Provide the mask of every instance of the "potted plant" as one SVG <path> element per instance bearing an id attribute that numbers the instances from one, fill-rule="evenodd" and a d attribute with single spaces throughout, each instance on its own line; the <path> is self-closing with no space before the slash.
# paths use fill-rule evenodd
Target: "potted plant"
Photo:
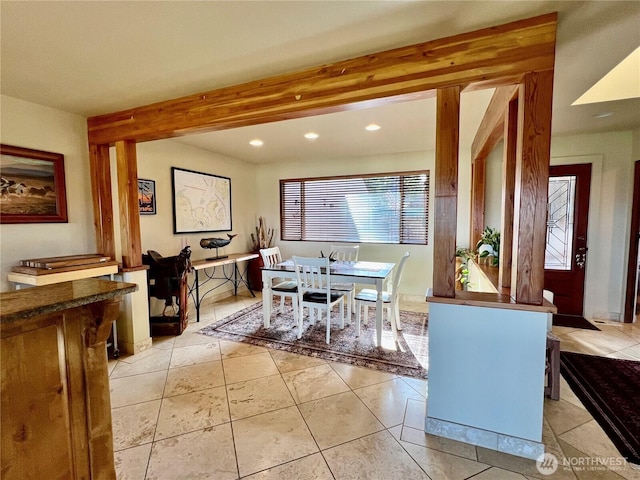
<path id="1" fill-rule="evenodd" d="M 497 266 L 499 262 L 500 236 L 500 232 L 494 228 L 486 227 L 483 232 L 481 237 L 475 246 L 478 254 L 478 258 L 480 259 L 484 258 L 490 265 Z"/>
<path id="2" fill-rule="evenodd" d="M 463 290 L 468 290 L 469 284 L 469 275 L 468 260 L 475 257 L 477 253 L 473 250 L 468 248 L 462 248 L 458 247 L 456 250 L 456 278 L 457 288 Z"/>

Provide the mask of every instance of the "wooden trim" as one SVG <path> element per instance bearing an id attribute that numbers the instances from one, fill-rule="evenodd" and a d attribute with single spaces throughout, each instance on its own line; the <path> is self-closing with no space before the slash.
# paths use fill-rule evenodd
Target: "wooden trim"
<path id="1" fill-rule="evenodd" d="M 470 248 L 475 249 L 477 243 L 480 239 L 484 230 L 485 224 L 485 203 L 486 181 L 486 157 L 478 157 L 472 163 L 471 207 L 471 211 Z"/>
<path id="2" fill-rule="evenodd" d="M 447 298 L 449 297 L 428 296 L 427 301 L 432 303 L 453 304 L 469 306 L 507 309 L 512 310 L 548 313 L 557 313 L 556 306 L 545 300 L 539 305 L 532 305 L 515 302 L 512 297 L 506 294 L 465 291 L 457 290 L 455 297 Z"/>
<path id="3" fill-rule="evenodd" d="M 142 259 L 139 214 L 138 197 L 136 143 L 131 141 L 117 141 L 116 146 L 118 181 L 118 189 L 122 254 L 122 260 L 123 268 L 137 267 L 142 265 Z"/>
<path id="4" fill-rule="evenodd" d="M 630 237 L 626 289 L 623 319 L 624 323 L 632 323 L 635 315 L 634 309 L 635 305 L 637 274 L 638 242 L 640 235 L 640 160 L 635 162 L 634 169 L 634 174 L 633 195 L 631 217 Z"/>
<path id="5" fill-rule="evenodd" d="M 337 111 L 401 100 L 403 96 L 454 85 L 464 86 L 477 82 L 512 82 L 527 73 L 554 70 L 557 13 L 544 15 L 418 44 L 380 52 L 287 74 L 94 117 L 87 119 L 89 144 L 112 144 L 123 139 L 140 142 L 296 118 Z"/>
<path id="6" fill-rule="evenodd" d="M 481 157 L 487 157 L 504 135 L 504 131 L 505 113 L 510 102 L 517 97 L 518 89 L 518 85 L 509 85 L 496 89 L 492 97 L 473 141 L 471 151 L 472 162 Z"/>
<path id="7" fill-rule="evenodd" d="M 109 151 L 108 145 L 90 145 L 89 152 L 91 183 L 93 194 L 94 227 L 96 236 L 96 251 L 115 259 L 116 254 L 115 249 L 115 239 L 113 219 L 113 204 L 111 186 L 111 177 Z"/>
<path id="8" fill-rule="evenodd" d="M 527 74 L 519 88 L 518 129 L 514 215 L 514 234 L 513 267 L 511 285 L 511 295 L 519 303 L 541 305 L 543 301 L 544 275 L 544 256 L 545 252 L 549 166 L 550 160 L 551 120 L 553 83 L 553 71 Z"/>
<path id="9" fill-rule="evenodd" d="M 512 269 L 514 208 L 516 165 L 518 117 L 518 100 L 514 99 L 509 102 L 505 115 L 504 130 L 503 164 L 502 169 L 502 200 L 501 233 L 499 272 L 498 285 L 503 288 L 509 288 L 511 284 Z"/>
<path id="10" fill-rule="evenodd" d="M 459 142 L 460 87 L 450 87 L 437 90 L 435 173 L 435 198 L 433 290 L 436 296 L 455 297 L 455 260 L 457 225 L 458 158 Z"/>

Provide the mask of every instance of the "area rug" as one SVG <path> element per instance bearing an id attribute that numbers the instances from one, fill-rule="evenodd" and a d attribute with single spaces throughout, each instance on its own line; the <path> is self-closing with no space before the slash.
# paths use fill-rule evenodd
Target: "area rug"
<path id="1" fill-rule="evenodd" d="M 201 329 L 200 333 L 228 340 L 243 342 L 329 360 L 417 378 L 427 379 L 427 314 L 401 311 L 400 316 L 404 330 L 398 332 L 399 336 L 397 348 L 394 347 L 390 323 L 386 322 L 383 329 L 382 348 L 375 347 L 375 309 L 369 309 L 369 320 L 361 326 L 361 335 L 356 337 L 355 319 L 341 331 L 339 327 L 339 314 L 334 310 L 331 327 L 330 344 L 325 343 L 326 327 L 324 319 L 312 325 L 305 319 L 302 338 L 297 340 L 291 304 L 286 302 L 284 312 L 279 312 L 279 302 L 274 303 L 270 328 L 264 328 L 262 302 L 260 302 Z"/>
<path id="2" fill-rule="evenodd" d="M 581 316 L 558 314 L 554 314 L 553 317 L 552 324 L 556 326 L 586 329 L 601 331 L 598 327 L 594 325 L 583 317 Z"/>
<path id="3" fill-rule="evenodd" d="M 630 462 L 640 465 L 640 361 L 623 360 L 561 351 L 561 373 L 576 395 L 606 433 L 622 455 Z"/>

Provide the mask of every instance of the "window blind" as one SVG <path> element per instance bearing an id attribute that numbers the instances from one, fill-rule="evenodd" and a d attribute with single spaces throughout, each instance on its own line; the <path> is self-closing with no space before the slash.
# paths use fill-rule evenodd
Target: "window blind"
<path id="1" fill-rule="evenodd" d="M 280 180 L 281 210 L 281 232 L 283 240 L 302 241 L 323 241 L 364 243 L 427 244 L 428 224 L 429 171 L 385 174 Z"/>

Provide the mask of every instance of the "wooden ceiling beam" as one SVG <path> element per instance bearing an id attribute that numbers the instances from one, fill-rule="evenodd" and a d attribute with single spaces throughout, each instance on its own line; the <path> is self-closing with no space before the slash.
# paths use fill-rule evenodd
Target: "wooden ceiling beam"
<path id="1" fill-rule="evenodd" d="M 291 73 L 89 118 L 87 123 L 89 143 L 93 145 L 110 144 L 123 140 L 140 142 L 296 118 L 362 107 L 363 101 L 367 107 L 382 102 L 405 100 L 404 95 L 414 95 L 434 89 L 453 86 L 463 87 L 475 83 L 496 85 L 532 72 L 552 71 L 554 67 L 557 14 L 552 13 L 494 27 L 385 51 Z"/>
<path id="2" fill-rule="evenodd" d="M 511 100 L 517 97 L 518 91 L 518 85 L 508 85 L 496 89 L 490 101 L 473 141 L 471 151 L 471 159 L 474 161 L 479 158 L 486 158 L 496 145 L 504 136 L 504 130 L 505 114 Z"/>

